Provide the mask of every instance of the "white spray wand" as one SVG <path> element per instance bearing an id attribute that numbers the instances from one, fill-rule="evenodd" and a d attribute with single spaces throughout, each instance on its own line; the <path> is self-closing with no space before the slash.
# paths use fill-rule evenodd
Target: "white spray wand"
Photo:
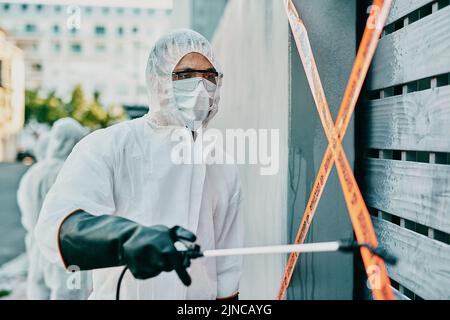
<path id="1" fill-rule="evenodd" d="M 396 258 L 379 247 L 375 248 L 367 244 L 360 244 L 355 241 L 344 241 L 321 242 L 315 243 L 281 245 L 240 248 L 218 249 L 201 251 L 199 246 L 197 244 L 185 241 L 181 241 L 186 248 L 185 254 L 192 259 L 204 257 L 217 257 L 241 255 L 251 255 L 274 254 L 291 253 L 295 252 L 302 253 L 336 252 L 338 251 L 345 252 L 352 252 L 362 247 L 365 247 L 373 253 L 386 261 L 386 263 L 392 264 L 396 264 Z"/>
<path id="2" fill-rule="evenodd" d="M 352 252 L 362 247 L 366 248 L 389 264 L 395 264 L 398 259 L 379 247 L 375 248 L 367 244 L 360 244 L 355 241 L 343 241 L 323 242 L 303 244 L 296 244 L 240 248 L 218 249 L 201 251 L 199 245 L 185 240 L 179 240 L 178 242 L 182 243 L 187 250 L 180 250 L 188 259 L 186 260 L 207 257 L 218 257 L 242 255 L 280 254 L 298 252 L 307 253 L 330 252 L 335 252 L 339 251 L 344 252 Z M 116 300 L 120 300 L 120 288 L 123 277 L 128 268 L 125 266 L 119 278 L 116 290 Z"/>
<path id="3" fill-rule="evenodd" d="M 204 257 L 218 257 L 222 256 L 245 255 L 275 254 L 279 253 L 306 252 L 331 252 L 339 250 L 339 242 L 335 241 L 336 242 L 326 242 L 318 243 L 300 244 L 286 245 L 266 246 L 258 247 L 236 248 L 226 249 L 206 250 L 202 252 Z"/>

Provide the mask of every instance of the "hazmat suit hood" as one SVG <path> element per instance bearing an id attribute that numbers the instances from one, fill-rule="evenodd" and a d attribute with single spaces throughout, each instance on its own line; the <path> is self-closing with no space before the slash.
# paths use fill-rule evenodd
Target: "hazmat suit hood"
<path id="1" fill-rule="evenodd" d="M 88 133 L 86 129 L 73 119 L 69 118 L 64 118 L 55 122 L 50 132 L 41 135 L 35 147 L 34 152 L 38 162 L 27 171 L 22 178 L 18 188 L 17 197 L 18 202 L 22 215 L 21 221 L 26 230 L 30 233 L 35 226 L 46 194 L 55 180 L 59 170 L 77 142 L 79 141 Z"/>
<path id="2" fill-rule="evenodd" d="M 185 126 L 181 118 L 174 98 L 172 79 L 172 72 L 180 60 L 186 55 L 190 53 L 199 53 L 206 57 L 220 75 L 222 70 L 213 52 L 210 42 L 200 34 L 192 30 L 186 29 L 178 29 L 167 34 L 159 39 L 151 50 L 149 56 L 146 71 L 146 80 L 150 101 L 149 112 L 146 116 L 152 124 L 156 126 Z M 221 79 L 219 79 L 211 110 L 203 125 L 204 128 L 218 111 L 218 104 L 220 100 Z"/>
<path id="3" fill-rule="evenodd" d="M 41 134 L 39 138 L 33 151 L 36 161 L 41 161 L 45 159 L 50 135 L 47 131 L 46 133 Z"/>
<path id="4" fill-rule="evenodd" d="M 73 148 L 84 136 L 88 134 L 88 130 L 81 125 L 75 120 L 71 118 L 64 118 L 55 122 L 50 132 L 48 145 L 46 155 L 46 159 L 55 159 L 64 160 L 68 157 L 71 152 Z"/>

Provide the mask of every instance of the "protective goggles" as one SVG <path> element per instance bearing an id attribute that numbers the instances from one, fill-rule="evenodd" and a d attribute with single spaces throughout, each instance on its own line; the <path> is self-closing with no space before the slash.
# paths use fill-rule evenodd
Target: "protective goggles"
<path id="1" fill-rule="evenodd" d="M 219 80 L 224 76 L 220 73 L 212 70 L 182 70 L 184 71 L 180 71 L 174 72 L 172 74 L 172 79 L 173 81 L 184 80 L 199 77 L 206 79 L 215 84 L 218 84 Z"/>

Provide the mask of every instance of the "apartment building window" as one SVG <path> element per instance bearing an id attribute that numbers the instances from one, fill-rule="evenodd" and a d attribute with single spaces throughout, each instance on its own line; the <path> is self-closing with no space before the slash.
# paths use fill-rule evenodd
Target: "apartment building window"
<path id="1" fill-rule="evenodd" d="M 37 72 L 43 71 L 42 70 L 42 65 L 39 63 L 34 63 L 31 65 L 32 71 Z"/>
<path id="2" fill-rule="evenodd" d="M 21 7 L 22 11 L 27 11 L 28 7 L 28 5 L 26 4 L 22 4 Z"/>
<path id="3" fill-rule="evenodd" d="M 102 8 L 103 15 L 104 14 L 108 14 L 110 10 L 109 9 L 108 7 L 106 7 Z"/>
<path id="4" fill-rule="evenodd" d="M 124 28 L 121 26 L 117 28 L 117 33 L 120 37 L 121 36 L 124 34 Z"/>
<path id="5" fill-rule="evenodd" d="M 135 15 L 139 15 L 141 11 L 140 10 L 139 8 L 135 8 L 133 11 Z"/>
<path id="6" fill-rule="evenodd" d="M 71 52 L 77 54 L 81 53 L 82 51 L 82 45 L 79 43 L 72 43 L 70 49 L 71 47 Z"/>
<path id="7" fill-rule="evenodd" d="M 120 15 L 122 15 L 124 13 L 124 9 L 122 8 L 117 8 L 116 12 Z"/>
<path id="8" fill-rule="evenodd" d="M 4 4 L 3 7 L 4 12 L 5 11 L 9 11 L 10 7 L 10 4 Z"/>
<path id="9" fill-rule="evenodd" d="M 53 28 L 52 27 L 54 33 L 57 34 L 60 32 L 60 27 L 58 25 L 54 25 Z"/>
<path id="10" fill-rule="evenodd" d="M 33 33 L 37 31 L 37 26 L 33 24 L 26 24 L 25 29 L 26 32 Z"/>
<path id="11" fill-rule="evenodd" d="M 92 7 L 86 7 L 85 10 L 86 13 L 88 14 L 92 13 Z"/>
<path id="12" fill-rule="evenodd" d="M 172 11 L 173 10 L 168 9 L 166 11 L 165 9 L 165 13 L 167 16 L 171 15 Z"/>
<path id="13" fill-rule="evenodd" d="M 136 26 L 134 28 L 133 26 L 132 32 L 135 34 L 137 34 L 139 30 L 138 29 Z"/>
<path id="14" fill-rule="evenodd" d="M 148 9 L 148 15 L 153 16 L 155 14 L 155 10 L 153 9 Z"/>
<path id="15" fill-rule="evenodd" d="M 55 6 L 54 10 L 55 8 L 55 12 L 60 13 L 62 9 L 61 6 L 57 5 L 58 6 Z"/>
<path id="16" fill-rule="evenodd" d="M 98 43 L 100 44 L 96 44 L 95 49 L 97 53 L 104 53 L 106 50 L 106 45 L 102 43 Z"/>
<path id="17" fill-rule="evenodd" d="M 42 12 L 43 6 L 44 5 L 39 4 L 37 5 L 36 6 L 36 11 L 40 12 L 41 10 Z"/>
<path id="18" fill-rule="evenodd" d="M 96 25 L 95 30 L 96 35 L 105 35 L 106 33 L 106 28 L 103 26 L 97 26 Z"/>
<path id="19" fill-rule="evenodd" d="M 53 51 L 59 53 L 61 50 L 61 44 L 58 42 L 57 42 L 53 44 Z"/>

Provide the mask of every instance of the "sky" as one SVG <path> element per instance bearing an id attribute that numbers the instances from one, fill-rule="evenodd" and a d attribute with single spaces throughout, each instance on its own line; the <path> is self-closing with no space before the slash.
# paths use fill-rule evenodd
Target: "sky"
<path id="1" fill-rule="evenodd" d="M 41 4 L 50 4 L 73 5 L 100 6 L 123 7 L 127 7 L 158 8 L 172 8 L 173 4 L 173 0 L 22 0 L 24 1 L 16 0 L 12 0 L 10 1 L 0 1 L 1 2 L 18 3 Z"/>

